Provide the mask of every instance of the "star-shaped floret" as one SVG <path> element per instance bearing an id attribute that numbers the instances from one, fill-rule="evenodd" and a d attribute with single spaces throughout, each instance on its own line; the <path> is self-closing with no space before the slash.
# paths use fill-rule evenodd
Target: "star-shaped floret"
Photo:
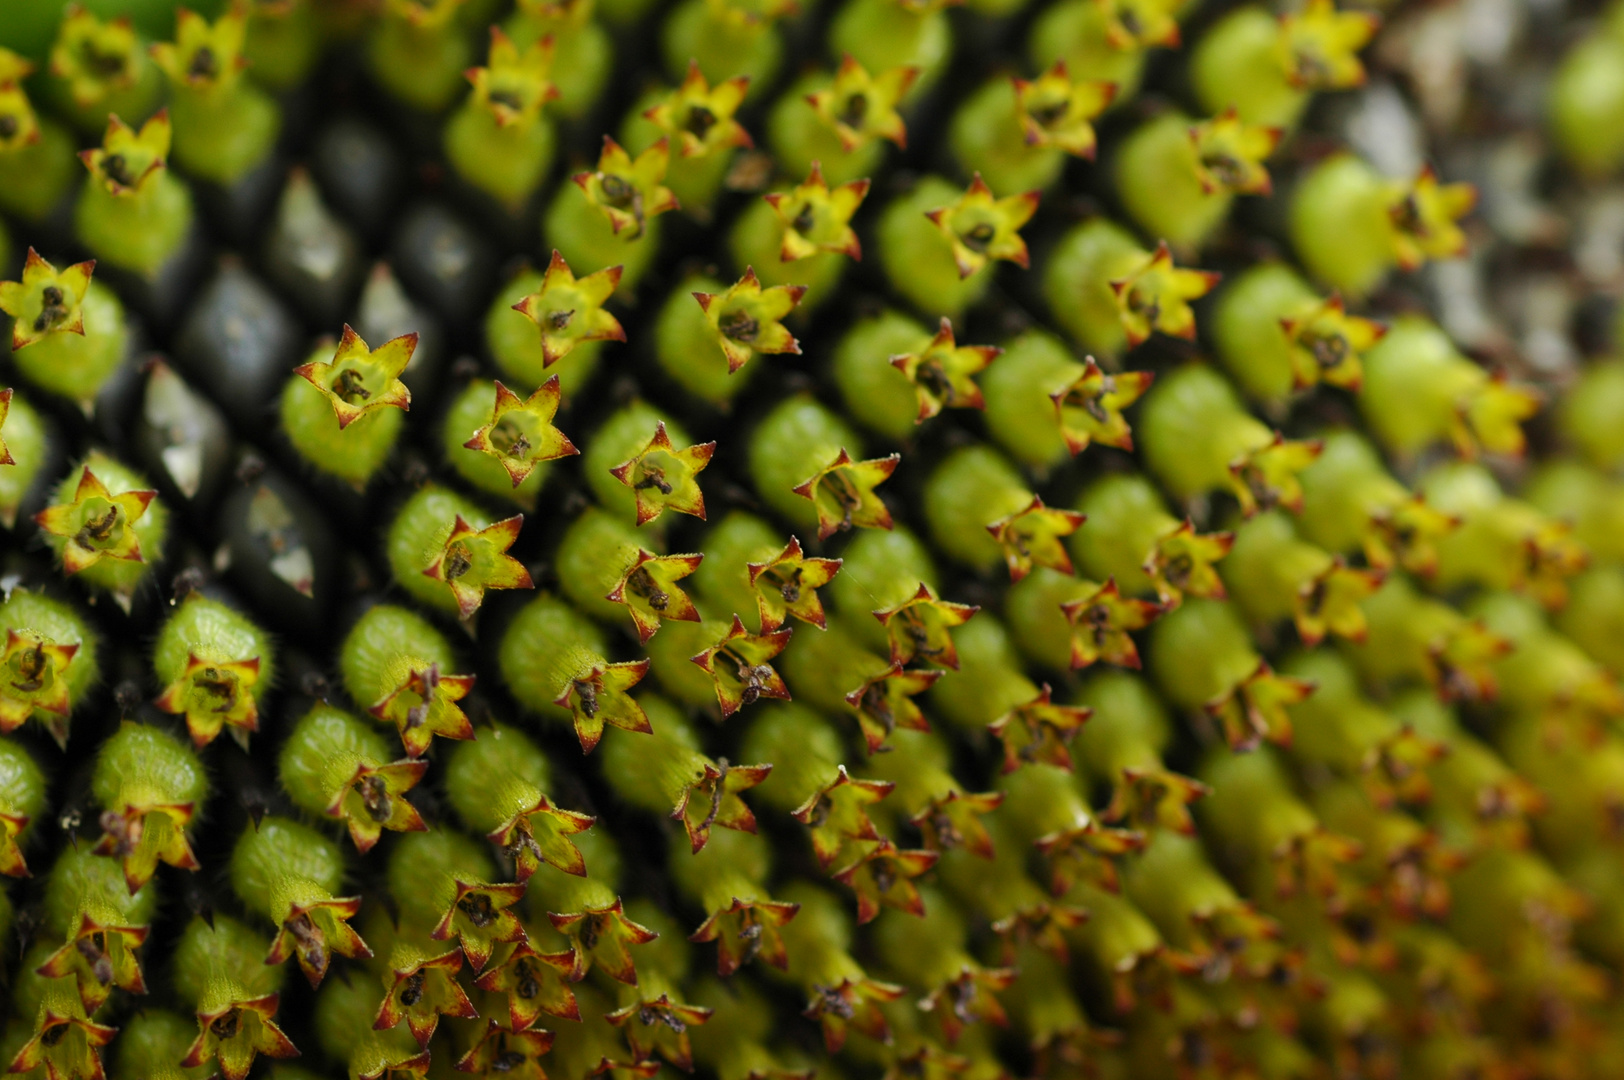
<path id="1" fill-rule="evenodd" d="M 1496 371 L 1492 376 L 1479 382 L 1462 402 L 1457 403 L 1455 420 L 1451 427 L 1452 438 L 1463 456 L 1475 457 L 1480 451 L 1520 457 L 1526 449 L 1526 437 L 1520 424 L 1537 413 L 1543 400 L 1539 392 L 1528 386 L 1511 383 L 1503 371 Z"/>
<path id="2" fill-rule="evenodd" d="M 1590 562 L 1589 551 L 1574 537 L 1571 523 L 1562 520 L 1546 519 L 1521 541 L 1522 557 L 1518 564 L 1518 571 L 1513 577 L 1513 587 L 1531 596 L 1547 609 L 1554 611 L 1565 606 L 1569 598 L 1569 580 L 1587 567 Z"/>
<path id="3" fill-rule="evenodd" d="M 330 967 L 333 954 L 358 959 L 370 959 L 373 953 L 349 922 L 359 912 L 362 897 L 332 897 L 313 889 L 307 898 L 290 904 L 278 927 L 278 932 L 266 960 L 267 964 L 278 965 L 293 956 L 312 987 L 320 984 Z"/>
<path id="4" fill-rule="evenodd" d="M 575 730 L 583 752 L 590 753 L 600 741 L 606 725 L 637 733 L 650 733 L 653 729 L 644 711 L 628 691 L 643 679 L 651 665 L 648 658 L 633 662 L 611 663 L 596 661 L 585 663 L 569 680 L 554 704 L 571 711 Z"/>
<path id="5" fill-rule="evenodd" d="M 141 44 L 128 15 L 104 22 L 82 6 L 74 5 L 66 11 L 50 55 L 49 68 L 51 74 L 66 82 L 72 99 L 80 108 L 88 109 L 103 101 L 110 93 L 133 87 L 139 78 Z"/>
<path id="6" fill-rule="evenodd" d="M 1188 131 L 1195 152 L 1196 174 L 1206 194 L 1267 195 L 1272 191 L 1271 180 L 1264 163 L 1274 151 L 1282 135 L 1280 128 L 1243 123 L 1235 107 L 1231 106 L 1212 118 L 1193 125 Z"/>
<path id="7" fill-rule="evenodd" d="M 258 732 L 258 707 L 253 690 L 259 680 L 261 661 L 258 656 L 236 659 L 221 659 L 189 652 L 186 664 L 181 673 L 154 703 L 162 711 L 183 716 L 194 744 L 201 748 L 214 740 L 227 725 L 243 733 Z"/>
<path id="8" fill-rule="evenodd" d="M 478 1040 L 456 1063 L 456 1070 L 481 1078 L 502 1078 L 506 1080 L 548 1080 L 542 1061 L 552 1048 L 554 1034 L 544 1029 L 523 1029 L 490 1017 Z"/>
<path id="9" fill-rule="evenodd" d="M 100 183 L 111 194 L 117 196 L 130 195 L 141 190 L 151 177 L 166 166 L 172 135 L 172 126 L 165 108 L 146 121 L 138 134 L 116 115 L 110 115 L 102 146 L 78 152 L 79 156 L 91 174 L 93 182 Z"/>
<path id="10" fill-rule="evenodd" d="M 723 719 L 730 717 L 741 708 L 763 698 L 790 700 L 790 693 L 782 678 L 769 662 L 787 647 L 792 628 L 782 627 L 759 634 L 749 634 L 739 616 L 734 614 L 730 629 L 715 643 L 690 660 L 711 675 Z"/>
<path id="11" fill-rule="evenodd" d="M 1176 16 L 1183 5 L 1177 0 L 1097 0 L 1106 18 L 1105 40 L 1111 47 L 1120 51 L 1134 51 L 1151 47 L 1177 48 L 1180 44 L 1180 32 Z"/>
<path id="12" fill-rule="evenodd" d="M 1259 973 L 1256 946 L 1279 938 L 1282 930 L 1277 922 L 1261 912 L 1249 901 L 1232 901 L 1192 915 L 1196 938 L 1187 952 L 1182 950 L 1173 960 L 1176 969 L 1186 976 L 1199 975 L 1204 978 L 1225 977 L 1227 972 Z M 1277 957 L 1279 963 L 1270 965 L 1269 974 L 1290 976 L 1291 969 L 1302 962 L 1288 957 Z"/>
<path id="13" fill-rule="evenodd" d="M 1164 607 L 1168 609 L 1178 605 L 1186 595 L 1199 598 L 1220 599 L 1227 595 L 1215 564 L 1229 553 L 1234 541 L 1233 533 L 1197 533 L 1190 518 L 1183 522 L 1159 536 L 1144 562 L 1143 570 L 1151 580 Z"/>
<path id="14" fill-rule="evenodd" d="M 0 810 L 0 875 L 12 877 L 32 877 L 18 839 L 33 819 L 28 815 Z"/>
<path id="15" fill-rule="evenodd" d="M 848 53 L 843 59 L 830 86 L 807 96 L 807 100 L 821 120 L 834 129 L 845 151 L 849 153 L 877 138 L 887 138 L 901 148 L 906 148 L 906 129 L 897 107 L 921 70 L 913 66 L 892 67 L 874 77 Z"/>
<path id="16" fill-rule="evenodd" d="M 892 519 L 889 509 L 874 489 L 892 475 L 900 461 L 900 454 L 855 462 L 843 447 L 834 459 L 810 478 L 792 489 L 797 494 L 812 500 L 817 511 L 820 540 L 853 527 L 892 529 Z"/>
<path id="17" fill-rule="evenodd" d="M 705 762 L 699 774 L 687 783 L 669 816 L 683 823 L 693 854 L 698 852 L 707 844 L 713 825 L 754 834 L 757 828 L 755 815 L 740 796 L 741 792 L 759 785 L 771 772 L 772 764 L 731 765 L 723 758 L 719 763 Z"/>
<path id="18" fill-rule="evenodd" d="M 950 634 L 950 629 L 965 624 L 980 608 L 941 600 L 927 584 L 921 582 L 914 594 L 898 604 L 872 613 L 887 630 L 891 662 L 900 666 L 916 662 L 958 670 L 958 656 Z"/>
<path id="19" fill-rule="evenodd" d="M 1294 621 L 1304 645 L 1312 647 L 1329 634 L 1357 642 L 1363 642 L 1368 625 L 1360 603 L 1378 589 L 1384 576 L 1381 572 L 1351 567 L 1338 555 L 1326 569 L 1304 584 L 1299 591 L 1294 611 Z"/>
<path id="20" fill-rule="evenodd" d="M 923 916 L 926 907 L 913 881 L 934 867 L 940 856 L 935 852 L 922 850 L 900 850 L 888 839 L 865 845 L 855 861 L 834 873 L 835 880 L 853 889 L 857 898 L 859 924 L 867 923 L 877 917 L 882 907 L 890 907 L 917 916 Z"/>
<path id="21" fill-rule="evenodd" d="M 787 968 L 788 956 L 779 928 L 789 922 L 799 911 L 800 904 L 764 900 L 744 901 L 734 897 L 729 907 L 710 915 L 688 940 L 698 943 L 718 942 L 718 974 L 726 979 L 746 963 L 758 959 L 780 970 Z"/>
<path id="22" fill-rule="evenodd" d="M 744 99 L 749 81 L 748 76 L 738 76 L 710 85 L 695 60 L 690 59 L 687 73 L 681 85 L 642 115 L 671 138 L 676 138 L 680 157 L 696 158 L 738 147 L 751 147 L 753 143 L 746 129 L 734 117 Z"/>
<path id="23" fill-rule="evenodd" d="M 472 85 L 474 104 L 491 112 L 498 127 L 526 128 L 538 120 L 546 103 L 558 96 L 558 90 L 551 79 L 555 44 L 551 35 L 545 35 L 532 43 L 522 52 L 499 27 L 493 25 L 490 29 L 490 47 L 486 66 L 469 69 L 466 75 Z"/>
<path id="24" fill-rule="evenodd" d="M 502 849 L 514 860 L 517 880 L 527 881 L 544 863 L 566 873 L 583 877 L 586 872 L 585 860 L 578 848 L 569 838 L 590 828 L 597 821 L 593 816 L 563 809 L 553 804 L 547 796 L 539 794 L 534 801 L 488 835 L 487 839 Z"/>
<path id="25" fill-rule="evenodd" d="M 1318 825 L 1303 832 L 1297 833 L 1275 847 L 1271 854 L 1276 895 L 1285 897 L 1306 893 L 1325 901 L 1332 910 L 1339 909 L 1338 896 L 1352 894 L 1344 866 L 1362 853 L 1362 846 L 1356 841 L 1330 832 Z"/>
<path id="26" fill-rule="evenodd" d="M 201 866 L 191 848 L 185 830 L 195 812 L 195 804 L 189 803 L 139 805 L 131 804 L 105 810 L 97 821 L 104 832 L 93 853 L 120 859 L 127 887 L 132 896 L 151 879 L 160 861 L 181 869 L 197 871 Z"/>
<path id="27" fill-rule="evenodd" d="M 0 734 L 10 733 L 23 724 L 37 709 L 49 714 L 48 721 L 55 735 L 57 724 L 61 727 L 60 743 L 66 737 L 66 724 L 71 705 L 66 674 L 79 649 L 78 643 L 60 644 L 34 631 L 7 628 L 4 652 L 0 652 Z"/>
<path id="28" fill-rule="evenodd" d="M 1014 982 L 1017 973 L 1014 968 L 984 968 L 977 964 L 966 964 L 952 977 L 930 988 L 930 992 L 918 1003 L 921 1010 L 937 1017 L 948 1044 L 956 1044 L 966 1027 L 978 1022 L 988 1023 L 1000 1027 L 1008 1027 L 1008 1016 L 994 994 L 1008 989 Z"/>
<path id="29" fill-rule="evenodd" d="M 1067 941 L 1067 934 L 1087 921 L 1089 914 L 1087 910 L 1076 906 L 1039 901 L 1017 909 L 1009 915 L 992 923 L 991 928 L 1002 940 L 1005 963 L 1012 963 L 1023 945 L 1032 945 L 1050 955 L 1064 965 L 1069 963 L 1070 950 Z"/>
<path id="30" fill-rule="evenodd" d="M 1431 801 L 1433 790 L 1429 769 L 1449 754 L 1450 746 L 1446 741 L 1421 734 L 1407 724 L 1375 742 L 1363 755 L 1359 764 L 1359 779 L 1373 803 L 1384 809 L 1400 806 L 1419 806 Z"/>
<path id="31" fill-rule="evenodd" d="M 617 287 L 622 275 L 622 266 L 603 268 L 578 280 L 560 252 L 555 249 L 539 288 L 511 306 L 536 324 L 540 335 L 545 368 L 557 362 L 582 343 L 601 340 L 626 341 L 625 331 L 619 321 L 602 307 Z"/>
<path id="32" fill-rule="evenodd" d="M 405 962 L 393 964 L 384 977 L 387 992 L 373 1023 L 374 1030 L 394 1029 L 403 1020 L 420 1047 L 427 1047 L 442 1015 L 463 1019 L 477 1018 L 478 1013 L 456 978 L 464 963 L 463 952 L 454 948 L 448 952 L 433 957 L 422 957 L 409 952 Z"/>
<path id="33" fill-rule="evenodd" d="M 893 355 L 888 360 L 914 384 L 919 407 L 916 423 L 932 418 L 948 407 L 984 409 L 983 393 L 972 377 L 987 367 L 1004 350 L 991 346 L 961 346 L 957 344 L 951 322 L 943 316 L 937 333 L 923 349 L 917 352 Z"/>
<path id="34" fill-rule="evenodd" d="M 1382 20 L 1373 12 L 1339 12 L 1333 0 L 1308 0 L 1302 10 L 1281 15 L 1279 45 L 1283 65 L 1293 86 L 1310 91 L 1345 89 L 1362 85 L 1367 77 L 1357 53 L 1374 35 Z"/>
<path id="35" fill-rule="evenodd" d="M 228 4 L 226 10 L 212 25 L 203 17 L 182 6 L 176 12 L 176 41 L 154 44 L 150 50 L 153 59 L 176 86 L 185 86 L 188 90 L 216 94 L 231 87 L 248 62 L 242 54 L 246 36 L 248 12 L 245 4 Z"/>
<path id="36" fill-rule="evenodd" d="M 962 849 L 982 858 L 991 859 L 995 853 L 993 841 L 981 817 L 997 809 L 1006 798 L 1003 792 L 971 793 L 954 789 L 930 799 L 910 820 L 921 831 L 926 849 L 939 852 L 954 849 Z"/>
<path id="37" fill-rule="evenodd" d="M 703 559 L 703 554 L 655 555 L 645 549 L 639 549 L 634 561 L 605 599 L 625 606 L 632 618 L 642 645 L 658 631 L 663 619 L 700 622 L 699 612 L 685 591 L 676 586 L 675 582 L 694 573 Z"/>
<path id="38" fill-rule="evenodd" d="M 1033 699 L 1013 707 L 988 726 L 988 731 L 1002 742 L 1004 754 L 1001 772 L 1009 773 L 1027 764 L 1042 762 L 1070 771 L 1073 765 L 1067 745 L 1093 712 L 1087 706 L 1067 706 L 1054 704 L 1050 685 L 1045 683 Z"/>
<path id="39" fill-rule="evenodd" d="M 905 670 L 899 662 L 889 666 L 844 695 L 845 703 L 855 711 L 869 753 L 878 752 L 893 731 L 899 728 L 918 731 L 929 731 L 929 725 L 918 705 L 913 698 L 931 687 L 943 675 L 941 670 Z"/>
<path id="40" fill-rule="evenodd" d="M 1591 668 L 1568 678 L 1556 691 L 1550 694 L 1540 708 L 1540 719 L 1547 747 L 1558 748 L 1568 741 L 1593 746 L 1607 727 L 1624 716 L 1624 695 L 1611 673 L 1602 668 Z"/>
<path id="41" fill-rule="evenodd" d="M 444 913 L 432 933 L 433 940 L 446 940 L 455 935 L 470 966 L 476 973 L 483 970 L 497 944 L 512 943 L 527 940 L 525 931 L 517 916 L 511 909 L 524 896 L 525 886 L 520 883 L 489 884 L 455 879 L 455 900 Z"/>
<path id="42" fill-rule="evenodd" d="M 69 574 L 77 573 L 106 558 L 135 562 L 145 562 L 134 526 L 145 514 L 156 494 L 154 490 L 134 490 L 113 495 L 87 465 L 83 467 L 72 501 L 53 505 L 35 515 L 34 520 L 47 533 L 65 541 L 60 554 L 64 571 Z"/>
<path id="43" fill-rule="evenodd" d="M 104 1073 L 99 1051 L 111 1042 L 119 1029 L 94 1023 L 81 1013 L 60 1009 L 53 1004 L 40 1005 L 32 1036 L 9 1064 L 8 1073 L 37 1077 L 43 1076 L 45 1080 L 102 1080 Z"/>
<path id="44" fill-rule="evenodd" d="M 521 399 L 498 380 L 495 384 L 495 401 L 490 421 L 478 429 L 463 445 L 495 458 L 508 473 L 515 488 L 524 482 L 538 463 L 580 453 L 567 437 L 552 424 L 562 398 L 559 381 L 555 374 L 535 390 L 528 399 Z"/>
<path id="45" fill-rule="evenodd" d="M 1321 382 L 1352 390 L 1358 389 L 1362 379 L 1361 356 L 1385 334 L 1387 328 L 1371 320 L 1346 314 L 1341 296 L 1334 294 L 1296 315 L 1279 319 L 1281 327 L 1288 341 L 1294 388 L 1303 389 Z"/>
<path id="46" fill-rule="evenodd" d="M 531 1027 L 544 1013 L 558 1018 L 579 1021 L 582 1014 L 568 979 L 575 966 L 573 950 L 547 954 L 537 952 L 528 940 L 518 943 L 501 962 L 489 964 L 474 982 L 477 987 L 489 993 L 504 994 L 508 999 L 511 1030 L 522 1031 Z"/>
<path id="47" fill-rule="evenodd" d="M 450 675 L 441 672 L 438 663 L 408 662 L 400 681 L 381 699 L 366 710 L 370 715 L 397 726 L 406 752 L 410 758 L 422 758 L 435 735 L 458 740 L 475 738 L 472 725 L 462 708 L 456 704 L 470 692 L 475 682 L 474 675 Z"/>
<path id="48" fill-rule="evenodd" d="M 1114 100 L 1117 88 L 1115 83 L 1071 79 L 1065 60 L 1061 59 L 1035 80 L 1013 79 L 1017 112 L 1027 146 L 1053 147 L 1075 156 L 1094 159 L 1098 142 L 1092 121 Z"/>
<path id="49" fill-rule="evenodd" d="M 220 1074 L 228 1080 L 244 1080 L 257 1056 L 262 1053 L 271 1058 L 285 1059 L 299 1056 L 299 1051 L 274 1021 L 279 1004 L 279 994 L 272 993 L 258 998 L 216 1002 L 206 1001 L 196 1014 L 200 1032 L 180 1064 L 184 1068 L 196 1068 L 217 1060 Z"/>
<path id="50" fill-rule="evenodd" d="M 663 184 L 669 161 L 669 142 L 663 137 L 634 159 L 617 143 L 606 134 L 596 170 L 576 174 L 571 178 L 585 193 L 588 201 L 607 216 L 615 235 L 626 231 L 627 240 L 641 237 L 649 219 L 678 208 L 678 200 L 671 190 Z"/>
<path id="51" fill-rule="evenodd" d="M 120 926 L 105 924 L 86 912 L 82 912 L 68 940 L 37 968 L 37 974 L 53 979 L 71 976 L 75 978 L 78 993 L 86 1015 L 93 1015 L 107 999 L 114 986 L 139 996 L 147 991 L 137 951 L 149 935 L 149 926 Z"/>
<path id="52" fill-rule="evenodd" d="M 1301 509 L 1303 496 L 1299 473 L 1318 458 L 1323 446 L 1319 440 L 1306 441 L 1286 440 L 1277 432 L 1272 441 L 1239 457 L 1229 464 L 1230 485 L 1247 518 L 1260 511 L 1282 507 L 1296 514 Z"/>
<path id="53" fill-rule="evenodd" d="M 641 1061 L 659 1057 L 683 1071 L 692 1071 L 693 1065 L 689 1028 L 705 1024 L 713 1013 L 713 1009 L 672 1001 L 668 993 L 661 993 L 657 998 L 635 1002 L 607 1014 L 605 1018 L 611 1025 L 623 1028 L 628 1045 L 634 1058 Z"/>
<path id="54" fill-rule="evenodd" d="M 1008 260 L 1026 269 L 1029 265 L 1028 247 L 1018 232 L 1035 213 L 1041 194 L 1037 191 L 996 199 L 977 171 L 964 194 L 953 205 L 925 212 L 950 245 L 960 278 L 966 278 L 994 260 Z"/>
<path id="55" fill-rule="evenodd" d="M 905 992 L 904 987 L 862 976 L 857 978 L 847 977 L 832 985 L 814 984 L 809 1004 L 802 1015 L 820 1022 L 827 1051 L 832 1055 L 844 1046 L 848 1028 L 854 1029 L 881 1043 L 890 1043 L 890 1029 L 882 1005 L 899 999 Z"/>
<path id="56" fill-rule="evenodd" d="M 341 429 L 368 413 L 387 407 L 410 411 L 411 393 L 400 377 L 410 361 L 418 342 L 418 334 L 413 332 L 391 339 L 374 350 L 346 323 L 332 361 L 312 361 L 295 369 L 295 374 L 307 380 L 328 399 Z"/>
<path id="57" fill-rule="evenodd" d="M 1108 822 L 1125 822 L 1141 830 L 1168 829 L 1184 835 L 1194 835 L 1195 827 L 1189 805 L 1212 791 L 1206 784 L 1158 766 L 1124 767 L 1113 786 L 1111 800 L 1101 817 Z"/>
<path id="58" fill-rule="evenodd" d="M 782 321 L 799 303 L 806 290 L 804 285 L 778 285 L 763 289 L 751 266 L 742 277 L 723 294 L 693 293 L 727 360 L 730 374 L 737 372 L 754 354 L 800 354 L 800 345 Z"/>
<path id="59" fill-rule="evenodd" d="M 428 763 L 423 760 L 404 760 L 382 765 L 359 762 L 325 812 L 330 817 L 343 819 L 358 852 L 365 854 L 376 844 L 383 830 L 400 831 L 425 831 L 427 826 L 414 806 L 404 797 L 404 793 L 417 785 L 427 771 Z"/>
<path id="60" fill-rule="evenodd" d="M 805 557 L 799 539 L 792 536 L 785 548 L 766 562 L 746 564 L 750 583 L 756 593 L 762 634 L 777 629 L 791 616 L 822 629 L 826 628 L 826 618 L 817 589 L 828 583 L 839 571 L 843 560 Z"/>
<path id="61" fill-rule="evenodd" d="M 487 589 L 527 589 L 535 587 L 527 569 L 507 552 L 518 538 L 524 519 L 522 513 L 477 530 L 458 513 L 445 542 L 423 574 L 446 585 L 457 602 L 459 617 L 469 619 L 481 606 Z"/>
<path id="62" fill-rule="evenodd" d="M 1050 394 L 1055 406 L 1058 426 L 1069 451 L 1074 457 L 1093 442 L 1130 451 L 1133 446 L 1131 429 L 1122 412 L 1146 392 L 1154 379 L 1154 373 L 1147 371 L 1104 372 L 1090 356 L 1084 360 L 1084 370 L 1073 383 Z"/>
<path id="63" fill-rule="evenodd" d="M 38 117 L 18 77 L 5 78 L 8 72 L 16 70 L 12 63 L 19 59 L 8 51 L 8 61 L 0 61 L 0 152 L 13 152 L 36 143 L 41 139 Z"/>
<path id="64" fill-rule="evenodd" d="M 1440 184 L 1432 166 L 1424 166 L 1414 182 L 1393 182 L 1388 211 L 1392 227 L 1393 256 L 1404 270 L 1414 270 L 1428 259 L 1448 259 L 1464 254 L 1468 239 L 1458 223 L 1477 203 L 1477 191 L 1473 185 L 1466 183 Z"/>
<path id="65" fill-rule="evenodd" d="M 1175 267 L 1169 246 L 1164 241 L 1140 265 L 1124 277 L 1108 282 L 1115 295 L 1120 319 L 1130 345 L 1138 345 L 1157 331 L 1168 335 L 1193 340 L 1195 335 L 1195 317 L 1189 301 L 1203 296 L 1212 289 L 1220 277 L 1218 273 Z"/>
<path id="66" fill-rule="evenodd" d="M 573 948 L 573 968 L 570 975 L 570 982 L 580 982 L 594 964 L 615 980 L 636 986 L 638 979 L 629 947 L 648 943 L 659 937 L 657 933 L 625 917 L 621 900 L 617 898 L 612 904 L 601 908 L 589 907 L 578 913 L 547 913 L 550 923 L 571 941 Z"/>
<path id="67" fill-rule="evenodd" d="M 1265 740 L 1281 745 L 1288 745 L 1292 736 L 1288 707 L 1304 700 L 1313 693 L 1316 684 L 1310 680 L 1278 674 L 1261 658 L 1256 668 L 1232 688 L 1204 705 L 1206 712 L 1218 721 L 1230 746 L 1238 750 L 1252 749 Z"/>
<path id="68" fill-rule="evenodd" d="M 854 180 L 830 190 L 824 179 L 820 163 L 814 160 L 807 181 L 788 191 L 763 195 L 784 227 L 779 256 L 783 262 L 794 261 L 822 252 L 842 254 L 861 260 L 861 245 L 850 221 L 871 188 L 869 179 Z"/>
<path id="69" fill-rule="evenodd" d="M 1077 530 L 1085 522 L 1085 515 L 1079 512 L 1047 506 L 1040 497 L 1034 495 L 1031 502 L 1024 508 L 984 526 L 1002 550 L 1012 581 L 1018 582 L 1028 575 L 1036 565 L 1068 575 L 1073 572 L 1073 565 L 1063 540 Z"/>
<path id="70" fill-rule="evenodd" d="M 1149 625 L 1164 610 L 1158 603 L 1122 596 L 1113 577 L 1087 596 L 1061 604 L 1061 609 L 1071 627 L 1070 662 L 1072 669 L 1087 667 L 1099 661 L 1135 669 L 1140 668 L 1140 658 L 1131 633 Z"/>
<path id="71" fill-rule="evenodd" d="M 834 780 L 821 788 L 793 811 L 793 817 L 811 829 L 813 850 L 821 869 L 828 871 L 849 841 L 873 841 L 881 839 L 866 808 L 888 796 L 895 787 L 895 782 L 852 778 L 843 765 L 839 765 Z"/>
<path id="72" fill-rule="evenodd" d="M 1481 620 L 1464 619 L 1427 650 L 1425 672 L 1443 701 L 1491 702 L 1498 694 L 1498 681 L 1494 672 L 1495 663 L 1513 649 L 1511 641 L 1491 631 Z"/>
<path id="73" fill-rule="evenodd" d="M 91 260 L 74 264 L 59 271 L 30 247 L 20 281 L 0 282 L 0 310 L 13 318 L 11 349 L 19 350 L 54 333 L 84 334 L 82 303 L 88 290 L 95 262 Z"/>
<path id="74" fill-rule="evenodd" d="M 610 470 L 619 481 L 633 490 L 638 526 L 659 517 L 665 508 L 705 519 L 704 498 L 696 477 L 709 465 L 717 444 L 713 441 L 678 450 L 673 446 L 662 419 L 649 443 L 634 457 Z"/>
<path id="75" fill-rule="evenodd" d="M 1142 850 L 1146 842 L 1143 834 L 1130 830 L 1103 827 L 1091 820 L 1081 825 L 1047 834 L 1037 839 L 1034 845 L 1045 860 L 1049 873 L 1051 892 L 1057 896 L 1065 896 L 1080 880 L 1114 893 L 1120 889 L 1117 863 L 1123 856 Z"/>
<path id="76" fill-rule="evenodd" d="M 1396 916 L 1407 923 L 1422 917 L 1439 921 L 1446 915 L 1450 906 L 1450 878 L 1461 869 L 1467 857 L 1443 843 L 1435 832 L 1428 831 L 1389 855 L 1389 866 L 1404 869 L 1404 873 L 1388 873 L 1380 888 L 1379 899 Z M 1485 987 L 1479 999 L 1486 998 L 1491 992 Z"/>

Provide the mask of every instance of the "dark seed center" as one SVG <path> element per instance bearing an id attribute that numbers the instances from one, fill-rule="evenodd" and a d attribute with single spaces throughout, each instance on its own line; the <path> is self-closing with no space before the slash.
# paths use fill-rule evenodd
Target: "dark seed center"
<path id="1" fill-rule="evenodd" d="M 107 177 L 116 183 L 125 186 L 133 186 L 135 181 L 129 170 L 128 163 L 122 154 L 114 153 L 105 155 L 102 160 L 102 168 Z"/>
<path id="2" fill-rule="evenodd" d="M 216 77 L 219 71 L 218 61 L 212 49 L 207 46 L 201 46 L 194 53 L 187 71 L 188 77 L 192 79 L 207 79 Z"/>
<path id="3" fill-rule="evenodd" d="M 662 590 L 646 568 L 640 566 L 629 575 L 627 583 L 629 589 L 636 595 L 644 598 L 655 611 L 663 612 L 669 607 L 670 595 Z"/>
<path id="4" fill-rule="evenodd" d="M 476 892 L 467 894 L 457 902 L 457 907 L 476 927 L 483 928 L 495 921 L 497 917 L 497 912 L 488 894 Z"/>
<path id="5" fill-rule="evenodd" d="M 959 234 L 961 242 L 967 247 L 979 253 L 985 253 L 996 234 L 996 229 L 991 223 L 982 222 Z"/>
<path id="6" fill-rule="evenodd" d="M 469 572 L 473 565 L 473 559 L 467 545 L 460 542 L 451 546 L 447 553 L 443 563 L 444 574 L 448 581 L 457 580 Z"/>
<path id="7" fill-rule="evenodd" d="M 686 130 L 693 134 L 696 138 L 703 140 L 717 123 L 718 119 L 712 110 L 705 106 L 696 104 L 689 109 Z"/>
<path id="8" fill-rule="evenodd" d="M 753 343 L 759 335 L 760 329 L 759 322 L 745 311 L 731 311 L 719 318 L 718 326 L 722 333 L 730 339 L 746 344 Z"/>
<path id="9" fill-rule="evenodd" d="M 233 1008 L 212 1021 L 210 1025 L 210 1031 L 217 1038 L 221 1040 L 229 1040 L 236 1036 L 239 1030 L 241 1021 L 239 1009 Z"/>
<path id="10" fill-rule="evenodd" d="M 371 392 L 365 388 L 363 375 L 352 367 L 341 370 L 331 385 L 331 389 L 341 400 L 354 405 L 371 398 Z"/>
<path id="11" fill-rule="evenodd" d="M 380 824 L 388 821 L 392 815 L 392 800 L 384 780 L 375 774 L 371 774 L 358 781 L 355 786 L 361 798 L 369 817 Z"/>

